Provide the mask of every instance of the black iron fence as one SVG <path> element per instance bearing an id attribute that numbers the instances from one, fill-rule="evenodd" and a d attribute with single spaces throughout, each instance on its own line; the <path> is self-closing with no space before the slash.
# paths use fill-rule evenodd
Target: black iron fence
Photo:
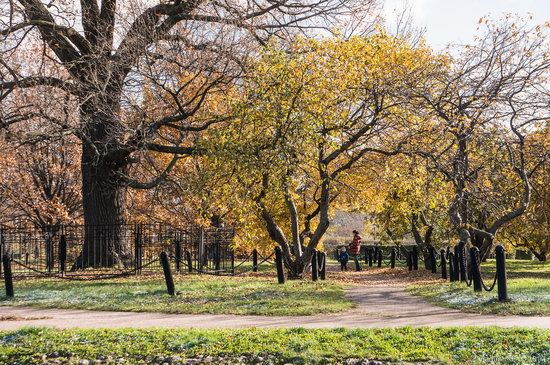
<path id="1" fill-rule="evenodd" d="M 22 225 L 0 228 L 0 255 L 9 257 L 13 264 L 12 269 L 14 276 L 46 275 L 59 275 L 68 276 L 142 273 L 149 271 L 162 271 L 161 265 L 158 259 L 160 252 L 164 251 L 172 258 L 171 263 L 176 271 L 186 270 L 189 265 L 197 272 L 232 272 L 234 268 L 234 253 L 232 247 L 234 232 L 232 227 L 175 226 L 158 223 L 150 224 L 131 224 L 111 226 L 74 225 L 39 228 L 29 225 Z"/>

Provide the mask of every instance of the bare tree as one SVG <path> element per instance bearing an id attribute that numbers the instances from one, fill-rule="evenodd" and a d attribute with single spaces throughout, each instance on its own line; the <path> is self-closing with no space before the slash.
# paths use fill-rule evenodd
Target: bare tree
<path id="1" fill-rule="evenodd" d="M 283 37 L 296 32 L 329 31 L 341 17 L 359 16 L 374 3 L 351 0 L 278 1 L 273 0 L 233 1 L 143 1 L 89 0 L 45 3 L 39 0 L 1 0 L 0 5 L 1 42 L 0 49 L 0 127 L 23 132 L 25 128 L 16 126 L 31 120 L 40 128 L 31 134 L 18 133 L 23 141 L 47 140 L 53 136 L 74 135 L 82 142 L 82 194 L 84 220 L 87 225 L 110 225 L 116 227 L 125 222 L 126 187 L 149 188 L 160 183 L 180 158 L 201 152 L 195 146 L 196 134 L 226 119 L 226 115 L 197 115 L 211 93 L 223 93 L 246 65 L 248 57 L 258 45 L 265 44 L 270 37 Z M 112 242 L 85 239 L 83 252 L 101 252 L 92 260 L 80 256 L 73 268 L 110 266 L 129 254 L 116 229 L 110 235 Z M 171 156 L 158 174 L 148 181 L 139 181 L 131 176 L 131 166 L 148 153 L 167 154 Z M 144 90 L 148 85 L 162 91 L 162 97 L 170 97 L 174 108 L 157 119 L 141 106 Z M 40 93 L 50 103 L 39 107 L 31 103 L 22 105 L 14 100 L 33 93 Z M 75 111 L 73 120 L 69 122 L 59 117 L 62 108 Z"/>
<path id="2" fill-rule="evenodd" d="M 421 149 L 418 153 L 430 160 L 434 167 L 453 184 L 455 195 L 448 212 L 450 221 L 463 243 L 478 243 L 485 257 L 493 244 L 495 235 L 506 224 L 524 213 L 530 201 L 531 190 L 525 155 L 525 136 L 536 122 L 547 119 L 549 98 L 545 89 L 550 69 L 550 60 L 548 56 L 548 38 L 544 27 L 531 28 L 514 24 L 512 17 L 495 24 L 489 24 L 485 34 L 476 45 L 464 47 L 459 57 L 450 61 L 451 67 L 440 66 L 438 73 L 426 78 L 429 82 L 413 92 L 413 100 L 418 101 L 429 110 L 427 118 L 433 122 L 429 147 Z M 479 212 L 483 215 L 489 211 L 487 197 L 476 193 L 475 185 L 482 173 L 489 174 L 492 163 L 488 155 L 480 153 L 491 138 L 498 142 L 501 153 L 496 157 L 501 165 L 506 165 L 520 182 L 522 192 L 519 200 L 509 199 L 517 205 L 510 208 L 510 204 L 492 217 L 476 217 L 473 207 L 475 202 L 483 208 Z"/>

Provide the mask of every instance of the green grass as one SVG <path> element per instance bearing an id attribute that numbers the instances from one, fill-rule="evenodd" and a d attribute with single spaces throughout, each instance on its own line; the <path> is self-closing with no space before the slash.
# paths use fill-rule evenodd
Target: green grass
<path id="1" fill-rule="evenodd" d="M 463 283 L 453 283 L 423 284 L 410 286 L 408 290 L 413 294 L 421 296 L 435 304 L 447 307 L 459 309 L 467 312 L 500 314 L 505 315 L 541 315 L 546 316 L 550 315 L 550 263 L 544 263 L 532 261 L 514 260 L 508 260 L 507 265 L 509 302 L 497 302 L 497 288 L 490 292 L 475 293 L 472 287 L 468 287 Z M 482 275 L 487 286 L 492 284 L 495 271 L 495 262 L 491 260 L 482 264 Z"/>
<path id="2" fill-rule="evenodd" d="M 550 331 L 529 329 L 463 328 L 430 329 L 426 328 L 368 329 L 266 329 L 216 330 L 121 329 L 117 330 L 59 330 L 35 328 L 30 328 L 12 332 L 0 332 L 0 363 L 5 364 L 45 364 L 62 363 L 77 364 L 83 360 L 104 359 L 105 363 L 127 363 L 136 364 L 173 363 L 186 363 L 189 358 L 219 364 L 250 363 L 277 364 L 349 364 L 360 363 L 361 359 L 378 360 L 402 364 L 424 362 L 432 364 L 548 364 L 550 360 Z"/>
<path id="3" fill-rule="evenodd" d="M 42 279 L 15 282 L 15 299 L 0 298 L 0 305 L 31 306 L 46 308 L 64 308 L 98 310 L 132 311 L 178 313 L 244 314 L 265 315 L 309 315 L 321 313 L 331 313 L 344 311 L 353 307 L 353 303 L 345 297 L 343 288 L 340 284 L 328 282 L 289 281 L 283 285 L 278 284 L 275 278 L 257 277 L 219 277 L 190 275 L 175 278 L 178 294 L 172 297 L 167 294 L 165 284 L 162 278 L 150 278 L 146 277 L 99 281 L 71 281 Z"/>

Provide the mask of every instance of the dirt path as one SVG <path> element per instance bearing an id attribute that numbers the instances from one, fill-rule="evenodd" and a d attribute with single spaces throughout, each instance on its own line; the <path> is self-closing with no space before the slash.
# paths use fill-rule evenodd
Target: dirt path
<path id="1" fill-rule="evenodd" d="M 357 308 L 345 313 L 295 317 L 241 316 L 233 315 L 191 315 L 152 313 L 118 312 L 74 310 L 40 309 L 25 307 L 0 307 L 0 330 L 12 330 L 27 326 L 43 326 L 61 328 L 115 328 L 126 327 L 141 328 L 145 327 L 186 328 L 234 328 L 257 327 L 300 327 L 313 328 L 346 327 L 350 328 L 363 327 L 373 328 L 407 326 L 428 326 L 432 327 L 449 326 L 496 326 L 507 327 L 516 326 L 545 328 L 550 329 L 550 317 L 532 317 L 483 315 L 462 313 L 456 310 L 437 307 L 406 293 L 403 285 L 390 286 L 377 284 L 375 280 L 368 285 L 355 286 L 347 292 L 348 296 L 358 303 Z"/>

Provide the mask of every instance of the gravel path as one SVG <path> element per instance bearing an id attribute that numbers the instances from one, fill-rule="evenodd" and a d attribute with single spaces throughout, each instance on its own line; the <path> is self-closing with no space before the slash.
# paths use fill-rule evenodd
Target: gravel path
<path id="1" fill-rule="evenodd" d="M 378 328 L 382 327 L 421 326 L 439 327 L 444 326 L 493 326 L 508 327 L 517 326 L 550 329 L 550 317 L 495 316 L 464 313 L 459 311 L 435 306 L 420 298 L 407 294 L 403 286 L 364 285 L 353 287 L 346 294 L 358 304 L 356 308 L 345 313 L 294 317 L 211 315 L 206 314 L 196 315 L 132 312 L 91 311 L 81 310 L 43 309 L 25 307 L 16 307 L 0 306 L 0 330 L 12 330 L 28 326 L 43 326 L 59 328 L 141 328 L 145 327 L 186 328 L 304 327 L 309 328 L 320 328 L 343 327 L 352 328 L 363 327 Z"/>

